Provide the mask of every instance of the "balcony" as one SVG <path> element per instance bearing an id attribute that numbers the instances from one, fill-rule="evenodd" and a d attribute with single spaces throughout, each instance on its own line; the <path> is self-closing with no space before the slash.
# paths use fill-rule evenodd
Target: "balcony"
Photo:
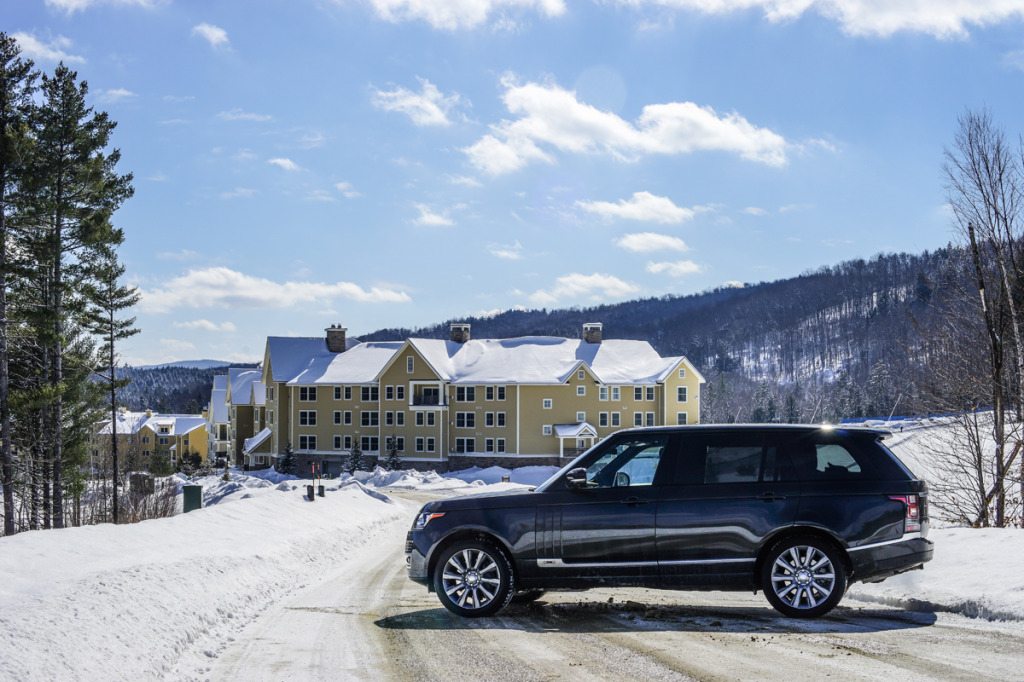
<path id="1" fill-rule="evenodd" d="M 425 392 L 413 394 L 411 405 L 415 407 L 441 407 L 446 406 L 446 403 L 442 402 L 439 392 L 435 392 L 423 391 Z"/>

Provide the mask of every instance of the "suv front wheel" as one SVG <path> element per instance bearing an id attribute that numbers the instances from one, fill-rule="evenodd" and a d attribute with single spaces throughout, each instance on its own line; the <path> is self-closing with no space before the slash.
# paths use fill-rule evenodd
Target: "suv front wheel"
<path id="1" fill-rule="evenodd" d="M 761 585 L 770 604 L 779 612 L 789 617 L 810 618 L 821 616 L 833 609 L 839 602 L 845 592 L 847 584 L 846 570 L 840 554 L 830 543 L 814 536 L 799 536 L 780 541 L 769 550 L 761 569 Z"/>
<path id="2" fill-rule="evenodd" d="M 478 617 L 492 615 L 508 604 L 512 596 L 513 575 L 511 563 L 503 552 L 488 542 L 474 540 L 456 543 L 443 551 L 437 563 L 433 578 L 434 588 L 442 603 L 449 611 L 464 617 Z"/>

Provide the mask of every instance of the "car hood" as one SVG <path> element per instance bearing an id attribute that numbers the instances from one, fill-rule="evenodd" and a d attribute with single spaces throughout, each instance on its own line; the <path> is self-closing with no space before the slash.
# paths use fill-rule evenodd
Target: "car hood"
<path id="1" fill-rule="evenodd" d="M 424 506 L 423 511 L 436 512 L 454 511 L 469 509 L 492 509 L 496 508 L 533 505 L 538 494 L 531 489 L 511 491 L 486 493 L 475 495 L 468 495 L 449 498 L 433 501 Z"/>

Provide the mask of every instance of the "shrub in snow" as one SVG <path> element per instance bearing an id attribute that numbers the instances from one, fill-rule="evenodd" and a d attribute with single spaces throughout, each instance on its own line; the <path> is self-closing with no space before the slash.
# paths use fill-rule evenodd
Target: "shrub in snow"
<path id="1" fill-rule="evenodd" d="M 364 462 L 362 456 L 362 451 L 358 443 L 353 443 L 353 447 L 351 449 L 345 465 L 345 472 L 351 475 L 358 471 L 364 470 L 365 468 Z"/>
<path id="2" fill-rule="evenodd" d="M 393 436 L 387 440 L 388 448 L 384 459 L 380 466 L 386 471 L 398 471 L 402 469 L 402 464 L 397 445 L 397 439 Z"/>
<path id="3" fill-rule="evenodd" d="M 284 452 L 278 460 L 276 467 L 277 472 L 284 475 L 295 475 L 296 471 L 296 458 L 290 442 L 288 442 L 285 447 Z"/>

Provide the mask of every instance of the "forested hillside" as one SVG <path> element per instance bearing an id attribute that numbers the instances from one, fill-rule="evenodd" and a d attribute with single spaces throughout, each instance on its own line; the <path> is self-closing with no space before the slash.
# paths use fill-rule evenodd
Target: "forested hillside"
<path id="1" fill-rule="evenodd" d="M 125 367 L 117 369 L 119 378 L 131 379 L 130 383 L 117 391 L 117 401 L 132 410 L 150 409 L 156 412 L 198 414 L 206 407 L 210 399 L 214 375 L 227 374 L 227 367 L 200 368 L 176 366 L 159 366 L 144 368 Z M 231 366 L 254 368 L 254 364 L 239 363 Z"/>

